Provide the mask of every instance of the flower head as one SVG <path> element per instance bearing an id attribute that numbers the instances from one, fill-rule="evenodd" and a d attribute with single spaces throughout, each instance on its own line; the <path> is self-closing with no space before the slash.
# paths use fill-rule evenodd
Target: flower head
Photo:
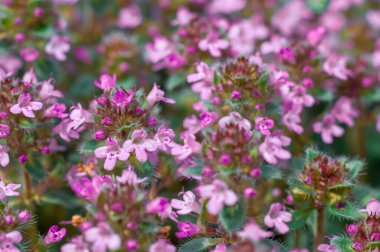
<path id="1" fill-rule="evenodd" d="M 147 139 L 148 136 L 146 131 L 143 129 L 139 129 L 141 130 L 134 130 L 132 134 L 131 139 L 125 141 L 123 145 L 123 150 L 129 153 L 134 151 L 137 159 L 141 162 L 143 162 L 147 161 L 148 157 L 147 151 L 148 152 L 153 152 L 157 150 L 157 143 L 152 139 Z"/>
<path id="2" fill-rule="evenodd" d="M 18 103 L 14 105 L 10 108 L 10 112 L 14 114 L 18 114 L 22 113 L 27 117 L 34 118 L 35 116 L 34 111 L 40 110 L 42 108 L 42 104 L 41 102 L 33 101 L 31 95 L 27 93 L 23 93 L 19 95 L 18 99 Z"/>
<path id="3" fill-rule="evenodd" d="M 164 91 L 160 89 L 158 85 L 155 82 L 154 85 L 152 89 L 149 94 L 148 93 L 147 99 L 149 106 L 153 106 L 156 103 L 160 101 L 164 101 L 163 102 L 172 104 L 175 103 L 175 100 L 168 98 L 166 98 L 164 97 L 165 93 Z"/>
<path id="4" fill-rule="evenodd" d="M 270 208 L 267 214 L 265 215 L 264 220 L 265 225 L 271 228 L 274 227 L 282 234 L 284 234 L 288 232 L 289 231 L 289 227 L 284 223 L 286 222 L 290 222 L 292 218 L 291 214 L 288 212 L 282 210 L 284 206 L 280 203 L 274 203 L 272 204 L 271 204 Z"/>
<path id="5" fill-rule="evenodd" d="M 272 232 L 263 230 L 255 221 L 251 221 L 246 224 L 245 225 L 243 230 L 238 232 L 237 234 L 240 238 L 249 240 L 253 242 L 257 242 L 263 239 L 268 238 L 274 235 Z"/>
<path id="6" fill-rule="evenodd" d="M 4 182 L 0 177 L 0 200 L 2 200 L 6 198 L 6 197 L 13 196 L 18 196 L 19 194 L 19 192 L 14 191 L 18 189 L 21 187 L 21 184 L 15 184 L 11 183 L 7 185 L 6 186 Z"/>
<path id="7" fill-rule="evenodd" d="M 100 147 L 95 150 L 95 156 L 98 158 L 105 158 L 104 168 L 107 170 L 111 170 L 115 167 L 117 160 L 118 159 L 122 161 L 126 161 L 129 157 L 130 156 L 129 152 L 128 152 L 122 148 L 120 146 L 116 140 L 111 137 L 110 136 L 107 140 L 106 144 L 108 145 L 101 147 Z"/>
<path id="8" fill-rule="evenodd" d="M 88 242 L 92 243 L 92 247 L 91 245 L 92 250 L 91 251 L 101 252 L 105 252 L 109 249 L 110 250 L 116 250 L 120 248 L 121 244 L 121 240 L 119 236 L 112 229 L 106 222 L 99 222 L 96 227 L 92 227 L 86 230 L 84 234 L 85 238 Z"/>
<path id="9" fill-rule="evenodd" d="M 44 239 L 44 243 L 47 245 L 61 241 L 63 237 L 64 237 L 66 233 L 66 229 L 64 228 L 58 229 L 60 228 L 56 225 L 55 225 L 51 227 L 48 232 Z"/>

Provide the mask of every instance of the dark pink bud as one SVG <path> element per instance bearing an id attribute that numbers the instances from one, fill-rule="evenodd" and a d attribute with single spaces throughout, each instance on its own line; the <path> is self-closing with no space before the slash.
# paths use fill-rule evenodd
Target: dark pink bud
<path id="1" fill-rule="evenodd" d="M 43 9 L 39 7 L 35 8 L 33 11 L 33 15 L 36 17 L 41 17 L 44 13 Z"/>
<path id="2" fill-rule="evenodd" d="M 157 123 L 157 119 L 154 117 L 150 117 L 147 122 L 149 126 L 155 126 Z"/>
<path id="3" fill-rule="evenodd" d="M 105 139 L 107 135 L 106 132 L 102 131 L 104 130 L 98 130 L 100 131 L 96 131 L 93 137 L 95 140 L 99 141 Z"/>
<path id="4" fill-rule="evenodd" d="M 5 215 L 7 216 L 4 216 L 4 220 L 6 225 L 9 226 L 13 224 L 13 216 L 9 215 Z"/>
<path id="5" fill-rule="evenodd" d="M 216 106 L 221 104 L 221 101 L 219 97 L 214 97 L 212 100 L 213 105 L 215 105 Z"/>
<path id="6" fill-rule="evenodd" d="M 42 153 L 46 155 L 50 154 L 50 150 L 49 146 L 43 146 L 41 149 L 41 153 Z"/>
<path id="7" fill-rule="evenodd" d="M 9 134 L 10 130 L 9 126 L 5 124 L 0 124 L 0 139 L 5 137 Z"/>
<path id="8" fill-rule="evenodd" d="M 355 224 L 351 224 L 347 226 L 347 232 L 352 235 L 353 235 L 355 234 L 357 230 L 357 226 Z"/>
<path id="9" fill-rule="evenodd" d="M 136 221 L 132 221 L 128 222 L 127 226 L 129 230 L 133 230 L 132 231 L 137 229 L 137 225 L 138 226 Z"/>
<path id="10" fill-rule="evenodd" d="M 112 119 L 109 117 L 105 117 L 105 119 L 104 117 L 102 121 L 103 125 L 109 126 L 112 125 Z"/>
<path id="11" fill-rule="evenodd" d="M 207 176 L 211 176 L 213 172 L 211 168 L 206 166 L 207 167 L 204 167 L 202 171 L 202 175 Z"/>
<path id="12" fill-rule="evenodd" d="M 28 158 L 26 154 L 21 154 L 18 158 L 19 163 L 23 164 L 27 162 L 28 160 Z"/>
<path id="13" fill-rule="evenodd" d="M 24 210 L 19 213 L 17 218 L 19 219 L 17 220 L 23 223 L 28 222 L 30 219 L 30 215 L 29 211 L 25 210 Z"/>
<path id="14" fill-rule="evenodd" d="M 6 119 L 8 115 L 7 112 L 1 111 L 0 114 L 0 118 L 2 119 Z"/>
<path id="15" fill-rule="evenodd" d="M 313 80 L 309 78 L 304 78 L 302 82 L 305 87 L 310 88 L 313 86 Z"/>
<path id="16" fill-rule="evenodd" d="M 258 104 L 254 107 L 258 110 L 263 110 L 264 108 L 263 104 L 260 103 Z"/>
<path id="17" fill-rule="evenodd" d="M 250 175 L 251 177 L 256 178 L 260 177 L 261 173 L 261 170 L 259 168 L 255 168 L 251 170 Z"/>
<path id="18" fill-rule="evenodd" d="M 225 154 L 223 154 L 219 159 L 219 163 L 224 164 L 222 165 L 227 165 L 231 163 L 231 157 L 229 155 Z"/>
<path id="19" fill-rule="evenodd" d="M 132 239 L 128 239 L 126 242 L 126 248 L 129 250 L 137 250 L 138 248 L 138 244 L 136 240 Z"/>
<path id="20" fill-rule="evenodd" d="M 14 37 L 15 41 L 15 42 L 20 43 L 22 43 L 25 39 L 25 35 L 22 33 L 16 33 Z"/>
<path id="21" fill-rule="evenodd" d="M 256 195 L 256 191 L 251 187 L 246 187 L 248 188 L 245 188 L 243 192 L 245 197 L 248 198 L 254 197 Z"/>
<path id="22" fill-rule="evenodd" d="M 371 236 L 371 241 L 376 241 L 376 242 L 380 241 L 380 233 L 373 233 Z"/>
<path id="23" fill-rule="evenodd" d="M 373 80 L 371 78 L 367 77 L 363 78 L 362 82 L 362 86 L 364 87 L 368 87 L 372 86 Z"/>
<path id="24" fill-rule="evenodd" d="M 311 185 L 312 183 L 312 179 L 309 177 L 305 179 L 305 183 L 308 185 Z"/>
<path id="25" fill-rule="evenodd" d="M 236 99 L 240 99 L 241 97 L 241 93 L 239 91 L 235 90 L 231 93 L 231 98 Z"/>
<path id="26" fill-rule="evenodd" d="M 101 106 L 105 106 L 107 102 L 107 98 L 103 97 L 99 97 L 97 100 L 98 104 Z"/>
<path id="27" fill-rule="evenodd" d="M 120 202 L 116 202 L 112 204 L 111 209 L 116 212 L 121 212 L 123 210 L 123 206 Z"/>
<path id="28" fill-rule="evenodd" d="M 355 242 L 353 246 L 354 249 L 357 250 L 361 250 L 362 248 L 362 246 L 360 242 Z"/>

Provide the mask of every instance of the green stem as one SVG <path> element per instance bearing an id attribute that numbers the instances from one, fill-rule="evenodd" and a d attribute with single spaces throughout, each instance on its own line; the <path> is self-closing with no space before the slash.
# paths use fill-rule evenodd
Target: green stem
<path id="1" fill-rule="evenodd" d="M 317 247 L 321 244 L 323 243 L 324 237 L 324 208 L 318 208 L 317 211 L 317 229 L 315 243 L 315 251 L 317 251 Z"/>
<path id="2" fill-rule="evenodd" d="M 25 169 L 23 169 L 23 172 L 25 184 L 24 192 L 25 190 L 25 201 L 27 205 L 29 205 L 31 201 L 32 195 L 32 182 L 29 174 L 27 170 Z"/>

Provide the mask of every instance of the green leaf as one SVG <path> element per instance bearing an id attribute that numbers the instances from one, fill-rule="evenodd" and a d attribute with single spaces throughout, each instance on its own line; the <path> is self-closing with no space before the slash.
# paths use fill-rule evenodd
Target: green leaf
<path id="1" fill-rule="evenodd" d="M 35 121 L 26 119 L 22 119 L 24 120 L 21 120 L 19 126 L 21 127 L 19 128 L 26 129 L 34 129 L 36 126 L 37 125 Z"/>
<path id="2" fill-rule="evenodd" d="M 293 187 L 298 189 L 309 195 L 314 196 L 315 194 L 314 190 L 309 186 L 307 185 L 303 182 L 292 178 L 288 180 L 288 183 L 290 187 Z"/>
<path id="3" fill-rule="evenodd" d="M 351 181 L 357 178 L 357 177 L 362 170 L 364 166 L 364 162 L 360 160 L 356 159 L 350 161 L 346 163 L 345 162 L 345 166 L 349 169 L 348 177 L 349 175 L 349 180 Z"/>
<path id="4" fill-rule="evenodd" d="M 295 229 L 301 227 L 305 225 L 308 218 L 313 211 L 313 209 L 305 209 L 301 210 L 297 210 L 293 212 L 291 222 L 288 224 L 291 229 Z"/>
<path id="5" fill-rule="evenodd" d="M 380 241 L 373 241 L 375 242 L 371 242 L 367 243 L 367 248 L 370 249 L 372 250 L 370 251 L 375 251 L 375 249 L 380 249 Z"/>
<path id="6" fill-rule="evenodd" d="M 226 230 L 231 233 L 240 229 L 241 229 L 244 223 L 245 219 L 245 211 L 243 206 L 242 203 L 238 202 L 238 203 L 232 206 L 225 206 L 219 214 L 219 219 Z"/>
<path id="7" fill-rule="evenodd" d="M 269 179 L 281 179 L 282 177 L 280 168 L 270 165 L 266 164 L 262 164 L 260 167 L 261 172 L 261 176 L 264 178 Z"/>
<path id="8" fill-rule="evenodd" d="M 341 219 L 345 219 L 349 220 L 356 221 L 362 216 L 358 211 L 359 209 L 352 204 L 347 202 L 343 208 L 337 208 L 333 205 L 329 205 L 327 208 L 329 214 L 333 216 L 337 217 Z"/>
<path id="9" fill-rule="evenodd" d="M 137 167 L 135 164 L 136 168 L 137 169 L 134 169 L 139 178 L 147 178 L 144 183 L 151 183 L 152 180 L 154 176 L 155 170 L 155 169 L 152 163 L 148 161 L 147 161 L 143 163 L 140 163 L 141 165 Z"/>
<path id="10" fill-rule="evenodd" d="M 45 176 L 45 172 L 44 168 L 39 161 L 29 161 L 25 166 L 26 169 L 32 177 L 32 178 L 40 181 L 41 179 L 42 181 Z"/>
<path id="11" fill-rule="evenodd" d="M 269 76 L 269 71 L 265 71 L 258 79 L 256 82 L 256 84 L 260 86 L 263 90 L 264 89 L 266 88 Z"/>
<path id="12" fill-rule="evenodd" d="M 329 0 L 307 0 L 307 7 L 315 13 L 319 14 L 323 13 L 326 9 L 327 6 L 329 2 Z"/>
<path id="13" fill-rule="evenodd" d="M 305 152 L 306 152 L 306 161 L 309 165 L 313 160 L 313 159 L 319 155 L 319 152 L 312 148 L 307 148 Z"/>
<path id="14" fill-rule="evenodd" d="M 352 248 L 353 244 L 352 242 L 349 238 L 343 237 L 337 237 L 332 240 L 332 242 L 340 251 L 349 252 L 354 252 L 356 251 Z"/>
<path id="15" fill-rule="evenodd" d="M 91 139 L 91 140 L 81 143 L 79 147 L 79 153 L 82 154 L 90 155 L 94 154 L 95 149 L 102 145 L 97 141 Z"/>
<path id="16" fill-rule="evenodd" d="M 272 249 L 273 248 L 277 249 L 275 250 L 273 251 L 282 252 L 286 252 L 290 251 L 290 248 L 289 248 L 278 241 L 270 239 L 263 239 L 263 240 L 259 242 L 267 246 Z"/>
<path id="17" fill-rule="evenodd" d="M 214 238 L 216 239 L 211 238 L 207 238 L 203 237 L 204 238 L 197 238 L 189 241 L 184 244 L 179 248 L 178 252 L 207 252 L 209 248 L 213 247 L 214 246 L 220 242 L 222 242 L 222 239 L 220 239 Z"/>
<path id="18" fill-rule="evenodd" d="M 175 75 L 171 75 L 166 83 L 166 86 L 165 86 L 168 91 L 172 91 L 176 88 L 180 86 L 182 84 L 186 82 L 186 78 L 185 75 L 181 74 L 173 74 Z"/>
<path id="19" fill-rule="evenodd" d="M 332 101 L 333 100 L 335 96 L 334 95 L 331 91 L 325 89 L 319 88 L 321 89 L 314 89 L 312 93 L 314 97 L 315 97 L 319 100 L 326 102 Z"/>
<path id="20" fill-rule="evenodd" d="M 63 206 L 66 208 L 70 209 L 75 208 L 81 206 L 80 201 L 73 195 L 65 192 L 59 191 L 52 191 L 54 192 L 49 192 L 44 195 L 41 199 L 42 202 L 50 204 L 54 204 Z"/>
<path id="21" fill-rule="evenodd" d="M 379 102 L 380 100 L 380 89 L 378 88 L 370 88 L 372 89 L 367 89 L 365 90 L 363 95 L 364 99 L 365 102 L 368 103 Z"/>
<path id="22" fill-rule="evenodd" d="M 194 177 L 198 177 L 201 176 L 202 172 L 204 167 L 202 159 L 196 159 L 196 164 L 185 169 L 182 173 L 188 176 Z"/>

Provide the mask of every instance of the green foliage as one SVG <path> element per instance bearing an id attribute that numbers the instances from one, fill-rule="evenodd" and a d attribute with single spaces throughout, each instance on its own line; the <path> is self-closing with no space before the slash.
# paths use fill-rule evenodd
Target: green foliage
<path id="1" fill-rule="evenodd" d="M 262 87 L 263 91 L 267 86 L 269 75 L 270 72 L 269 71 L 265 71 L 258 79 L 255 84 L 260 86 L 261 89 Z"/>
<path id="2" fill-rule="evenodd" d="M 348 176 L 350 181 L 355 180 L 359 174 L 362 170 L 364 166 L 364 162 L 360 160 L 356 159 L 354 159 L 345 163 L 346 166 L 349 170 Z"/>
<path id="3" fill-rule="evenodd" d="M 184 244 L 179 248 L 178 252 L 206 252 L 212 247 L 218 244 L 221 240 L 222 239 L 202 237 L 204 238 L 197 238 L 189 241 Z"/>
<path id="4" fill-rule="evenodd" d="M 278 241 L 270 239 L 264 239 L 260 242 L 265 245 L 266 245 L 271 248 L 274 248 L 273 252 L 274 251 L 283 252 L 287 252 L 290 251 L 290 248 L 289 248 Z"/>
<path id="5" fill-rule="evenodd" d="M 180 86 L 182 84 L 186 82 L 186 76 L 183 74 L 172 74 L 168 79 L 165 86 L 168 91 L 172 91 L 176 88 Z"/>
<path id="6" fill-rule="evenodd" d="M 233 232 L 238 230 L 241 229 L 244 223 L 245 219 L 245 211 L 242 203 L 238 201 L 238 203 L 232 206 L 225 206 L 219 214 L 219 219 L 221 222 L 224 228 L 229 232 Z"/>
<path id="7" fill-rule="evenodd" d="M 288 185 L 291 187 L 296 188 L 300 190 L 304 193 L 308 195 L 313 196 L 315 195 L 315 191 L 309 186 L 307 185 L 303 182 L 293 178 L 290 178 L 288 181 Z"/>
<path id="8" fill-rule="evenodd" d="M 288 224 L 291 229 L 296 229 L 305 225 L 308 218 L 313 211 L 313 209 L 304 209 L 300 210 L 297 210 L 293 212 L 292 217 L 292 221 Z"/>
<path id="9" fill-rule="evenodd" d="M 136 164 L 134 170 L 140 179 L 141 178 L 145 178 L 146 176 L 147 180 L 143 183 L 147 183 L 149 184 L 151 183 L 155 173 L 155 169 L 152 163 L 148 161 L 142 163 L 137 162 L 140 164 L 137 166 Z"/>
<path id="10" fill-rule="evenodd" d="M 319 152 L 312 148 L 307 148 L 305 152 L 306 156 L 306 160 L 307 164 L 311 163 L 314 158 L 319 155 Z"/>
<path id="11" fill-rule="evenodd" d="M 43 180 L 45 176 L 45 170 L 41 163 L 37 160 L 32 161 L 32 160 L 27 163 L 26 163 L 25 167 L 26 169 L 33 179 L 38 180 Z"/>
<path id="12" fill-rule="evenodd" d="M 49 192 L 44 195 L 41 199 L 42 204 L 43 203 L 60 205 L 63 206 L 68 209 L 76 208 L 81 206 L 81 204 L 78 198 L 73 195 L 72 193 L 68 193 L 64 191 L 52 191 L 54 192 Z"/>
<path id="13" fill-rule="evenodd" d="M 329 102 L 333 101 L 335 97 L 333 93 L 331 91 L 327 90 L 324 88 L 317 88 L 319 89 L 314 89 L 312 93 L 313 93 L 313 96 L 317 98 L 317 99 L 325 102 Z M 312 0 L 314 1 L 316 0 Z"/>
<path id="14" fill-rule="evenodd" d="M 261 176 L 264 178 L 269 179 L 281 179 L 282 177 L 281 171 L 279 167 L 271 166 L 273 165 L 264 164 L 260 167 L 261 172 Z"/>
<path id="15" fill-rule="evenodd" d="M 354 252 L 356 251 L 352 248 L 353 244 L 352 242 L 349 238 L 343 237 L 337 237 L 333 239 L 332 242 L 340 251 L 349 252 Z"/>
<path id="16" fill-rule="evenodd" d="M 306 5 L 307 3 L 307 7 L 315 13 L 319 14 L 323 13 L 326 9 L 329 2 L 329 0 L 307 0 Z"/>
<path id="17" fill-rule="evenodd" d="M 357 221 L 362 215 L 358 211 L 359 209 L 351 203 L 347 202 L 343 208 L 337 208 L 333 205 L 330 205 L 327 207 L 328 213 L 334 217 L 338 217 L 340 219 L 344 219 L 353 221 Z"/>
<path id="18" fill-rule="evenodd" d="M 99 142 L 92 139 L 88 140 L 90 141 L 85 141 L 80 144 L 78 150 L 79 148 L 79 153 L 85 155 L 93 155 L 94 152 L 96 148 L 97 148 L 102 145 Z"/>

